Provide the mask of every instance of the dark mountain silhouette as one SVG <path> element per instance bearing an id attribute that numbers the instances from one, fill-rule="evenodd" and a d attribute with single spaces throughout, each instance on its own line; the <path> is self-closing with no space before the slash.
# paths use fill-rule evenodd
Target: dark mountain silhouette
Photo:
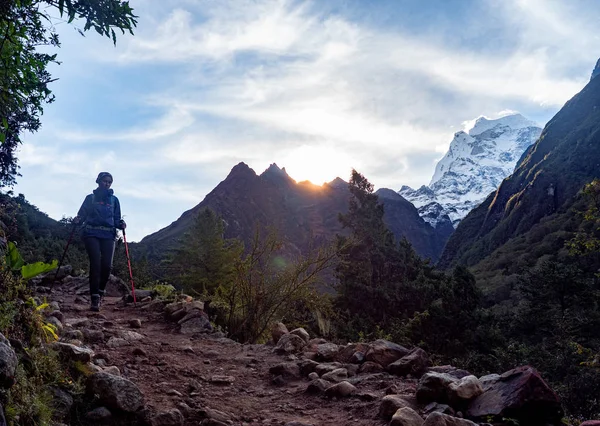
<path id="1" fill-rule="evenodd" d="M 221 215 L 226 223 L 225 237 L 230 238 L 239 238 L 246 243 L 250 241 L 258 224 L 274 226 L 285 241 L 287 251 L 291 253 L 304 253 L 310 245 L 332 239 L 336 233 L 341 233 L 342 229 L 337 215 L 347 211 L 349 195 L 348 184 L 339 178 L 320 187 L 309 182 L 296 183 L 283 169 L 273 164 L 259 176 L 244 163 L 240 163 L 231 170 L 228 176 L 195 207 L 183 213 L 179 219 L 165 228 L 145 237 L 136 248 L 145 252 L 152 258 L 162 258 L 165 252 L 177 246 L 188 230 L 199 211 L 207 207 Z M 390 229 L 398 239 L 406 236 L 421 256 L 437 260 L 452 229 L 435 229 L 421 219 L 413 205 L 392 190 L 379 190 L 378 193 L 385 207 L 385 219 Z"/>
<path id="2" fill-rule="evenodd" d="M 573 208 L 576 196 L 585 184 L 600 176 L 600 78 L 594 78 L 564 106 L 546 126 L 537 142 L 525 152 L 513 174 L 504 180 L 496 192 L 492 193 L 483 203 L 468 214 L 448 241 L 439 263 L 440 267 L 446 268 L 456 264 L 475 265 L 510 241 L 522 237 L 527 239 L 529 256 L 533 249 L 532 242 L 543 240 L 543 235 L 534 238 L 526 237 L 536 224 L 554 222 L 552 233 L 568 222 L 571 232 L 576 227 Z M 499 268 L 509 268 L 511 259 L 507 259 L 509 265 L 498 265 Z M 564 216 L 559 222 L 555 219 L 560 215 Z M 538 255 L 546 254 L 542 249 Z M 540 233 L 538 225 L 536 233 Z"/>

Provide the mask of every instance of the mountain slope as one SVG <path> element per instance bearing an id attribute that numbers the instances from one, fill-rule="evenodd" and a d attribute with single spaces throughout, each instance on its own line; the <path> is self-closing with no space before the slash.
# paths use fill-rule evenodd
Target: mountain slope
<path id="1" fill-rule="evenodd" d="M 573 203 L 576 195 L 583 185 L 600 176 L 600 79 L 595 78 L 578 94 L 569 101 L 546 126 L 537 142 L 527 150 L 512 175 L 503 181 L 498 190 L 491 194 L 461 222 L 447 244 L 439 263 L 442 268 L 456 264 L 475 265 L 512 238 L 525 234 L 544 217 L 567 211 Z"/>
<path id="2" fill-rule="evenodd" d="M 493 120 L 481 117 L 476 120 L 474 125 L 468 132 L 460 131 L 456 133 L 445 156 L 438 162 L 430 184 L 416 190 L 404 185 L 399 193 L 414 204 L 419 210 L 420 215 L 433 226 L 447 225 L 448 217 L 455 227 L 465 215 L 484 200 L 492 192 L 496 190 L 504 178 L 512 173 L 517 162 L 524 152 L 539 136 L 542 130 L 534 123 L 517 113 Z"/>
<path id="3" fill-rule="evenodd" d="M 137 247 L 155 258 L 162 258 L 165 252 L 177 246 L 189 228 L 199 211 L 207 206 L 221 215 L 226 223 L 225 235 L 229 238 L 238 238 L 247 243 L 251 240 L 257 224 L 273 226 L 278 229 L 289 253 L 304 253 L 315 238 L 316 242 L 332 239 L 336 233 L 341 233 L 342 229 L 337 215 L 347 211 L 349 195 L 348 184 L 339 178 L 320 187 L 307 182 L 296 183 L 285 171 L 274 164 L 259 176 L 243 162 L 233 168 L 227 177 L 196 206 L 182 214 L 180 218 L 167 227 L 142 239 Z M 390 190 L 392 196 L 383 190 L 387 196 L 380 196 L 385 207 L 385 220 L 397 239 L 406 236 L 420 255 L 434 260 L 438 258 L 449 235 L 448 229 L 436 230 L 422 220 L 413 206 L 399 195 Z"/>

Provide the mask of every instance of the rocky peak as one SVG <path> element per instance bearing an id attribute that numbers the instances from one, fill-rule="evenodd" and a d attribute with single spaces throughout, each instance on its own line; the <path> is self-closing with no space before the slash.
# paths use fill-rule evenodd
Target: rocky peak
<path id="1" fill-rule="evenodd" d="M 226 179 L 226 180 L 231 178 L 238 177 L 255 177 L 257 176 L 254 170 L 249 167 L 248 165 L 243 162 L 241 162 L 232 168 L 229 174 Z"/>
<path id="2" fill-rule="evenodd" d="M 345 181 L 339 177 L 337 177 L 332 181 L 327 183 L 328 186 L 335 189 L 347 189 L 348 187 L 348 182 Z"/>
<path id="3" fill-rule="evenodd" d="M 599 75 L 600 75 L 600 58 L 597 62 L 595 67 L 592 73 L 591 78 L 592 79 Z"/>

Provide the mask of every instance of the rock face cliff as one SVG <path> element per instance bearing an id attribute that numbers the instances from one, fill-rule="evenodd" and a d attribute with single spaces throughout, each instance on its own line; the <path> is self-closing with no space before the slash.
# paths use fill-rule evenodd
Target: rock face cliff
<path id="1" fill-rule="evenodd" d="M 600 79 L 594 78 L 575 96 L 565 105 L 545 127 L 536 143 L 527 150 L 511 176 L 504 180 L 498 189 L 487 197 L 485 201 L 466 216 L 448 242 L 440 261 L 440 266 L 445 267 L 460 263 L 473 266 L 512 238 L 524 235 L 543 218 L 567 211 L 573 204 L 575 196 L 585 184 L 600 176 Z"/>
<path id="2" fill-rule="evenodd" d="M 512 173 L 517 162 L 528 147 L 535 142 L 540 135 L 541 128 L 518 113 L 493 120 L 482 117 L 476 120 L 474 126 L 468 131 L 456 132 L 446 155 L 438 162 L 430 184 L 415 190 L 407 186 L 401 188 L 398 193 L 413 203 L 423 218 L 434 227 L 442 226 L 446 227 L 450 221 L 454 227 L 475 207 L 481 203 L 490 193 L 496 190 L 504 178 Z"/>
<path id="3" fill-rule="evenodd" d="M 343 231 L 338 220 L 338 214 L 347 211 L 350 194 L 347 183 L 338 178 L 328 184 L 317 186 L 307 182 L 296 183 L 284 170 L 273 164 L 259 176 L 243 162 L 233 168 L 227 177 L 195 207 L 183 213 L 179 219 L 167 227 L 144 238 L 137 246 L 154 258 L 160 258 L 165 251 L 176 246 L 190 227 L 199 211 L 207 206 L 222 216 L 226 223 L 225 235 L 229 238 L 239 238 L 247 243 L 251 240 L 257 224 L 274 226 L 285 241 L 286 250 L 293 254 L 304 253 L 315 239 L 317 243 L 331 239 Z M 386 212 L 384 219 L 390 229 L 398 239 L 405 237 L 412 243 L 417 253 L 424 257 L 437 260 L 451 231 L 447 228 L 435 229 L 424 221 L 413 206 L 401 196 L 390 190 L 379 190 L 379 194 Z"/>

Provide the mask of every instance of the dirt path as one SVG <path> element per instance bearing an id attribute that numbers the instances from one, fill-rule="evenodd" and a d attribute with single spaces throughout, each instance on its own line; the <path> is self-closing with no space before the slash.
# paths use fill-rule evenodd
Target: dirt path
<path id="1" fill-rule="evenodd" d="M 314 426 L 335 425 L 386 425 L 377 416 L 381 399 L 391 385 L 410 394 L 414 393 L 415 383 L 387 375 L 370 375 L 355 381 L 360 395 L 348 398 L 329 399 L 304 393 L 310 380 L 302 378 L 275 385 L 268 368 L 286 361 L 294 361 L 295 356 L 283 357 L 272 353 L 272 347 L 263 345 L 241 345 L 228 339 L 202 335 L 192 338 L 178 333 L 176 324 L 166 322 L 162 313 L 151 312 L 140 304 L 136 307 L 123 304 L 119 298 L 106 298 L 100 313 L 91 313 L 81 296 L 70 293 L 55 292 L 49 298 L 60 303 L 66 325 L 89 319 L 86 326 L 96 334 L 96 343 L 85 342 L 96 354 L 96 358 L 105 358 L 107 366 L 117 366 L 123 376 L 137 384 L 144 394 L 147 406 L 151 412 L 161 412 L 176 408 L 185 411 L 185 404 L 196 411 L 209 411 L 215 425 L 224 424 L 242 425 L 253 424 L 282 425 L 295 421 Z M 125 331 L 134 331 L 144 336 L 141 340 L 125 346 L 109 347 L 110 337 L 120 336 Z M 186 425 L 200 424 L 198 417 L 186 419 Z M 130 321 L 140 319 L 141 328 L 131 328 Z"/>

